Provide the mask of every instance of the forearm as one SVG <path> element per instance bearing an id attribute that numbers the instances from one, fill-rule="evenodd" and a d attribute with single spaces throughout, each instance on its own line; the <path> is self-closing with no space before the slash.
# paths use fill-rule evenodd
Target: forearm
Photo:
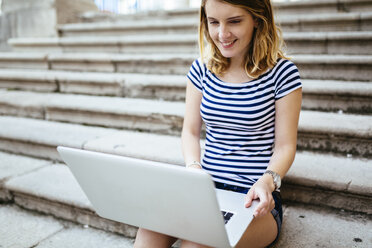
<path id="1" fill-rule="evenodd" d="M 200 144 L 200 135 L 194 135 L 184 130 L 182 133 L 182 150 L 185 163 L 187 165 L 195 161 L 200 163 L 200 157 L 201 153 Z M 200 166 L 191 166 L 197 168 Z"/>
<path id="2" fill-rule="evenodd" d="M 292 164 L 294 160 L 296 151 L 296 145 L 287 145 L 276 149 L 274 149 L 274 152 L 267 169 L 270 170 L 274 171 L 279 174 L 282 179 L 285 175 L 286 175 Z"/>
<path id="3" fill-rule="evenodd" d="M 282 180 L 285 175 L 286 175 L 292 164 L 295 156 L 296 150 L 296 145 L 288 145 L 275 149 L 268 166 L 267 169 L 275 172 L 279 174 Z M 258 180 L 268 185 L 273 192 L 275 188 L 275 187 L 272 176 L 268 174 L 265 174 Z"/>
<path id="4" fill-rule="evenodd" d="M 302 93 L 301 89 L 297 89 L 288 95 L 284 97 L 277 101 L 275 106 L 276 110 L 275 117 L 275 137 L 274 150 L 273 154 L 271 158 L 267 169 L 278 173 L 281 179 L 285 176 L 289 169 L 292 164 L 295 157 L 297 141 L 297 137 L 298 123 L 301 106 Z M 272 188 L 273 184 L 273 181 L 269 174 L 264 174 L 261 181 L 270 182 L 268 183 Z"/>

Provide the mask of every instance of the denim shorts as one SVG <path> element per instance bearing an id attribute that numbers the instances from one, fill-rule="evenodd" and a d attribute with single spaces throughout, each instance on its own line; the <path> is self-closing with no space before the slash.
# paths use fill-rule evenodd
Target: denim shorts
<path id="1" fill-rule="evenodd" d="M 273 191 L 272 194 L 275 204 L 274 208 L 271 212 L 277 224 L 278 232 L 275 240 L 268 247 L 272 246 L 278 240 L 282 224 L 283 216 L 282 204 L 282 200 L 281 195 L 279 191 Z M 248 188 L 231 185 L 223 183 L 215 182 L 214 181 L 216 188 L 225 190 L 229 190 L 240 193 L 247 194 L 249 190 Z"/>

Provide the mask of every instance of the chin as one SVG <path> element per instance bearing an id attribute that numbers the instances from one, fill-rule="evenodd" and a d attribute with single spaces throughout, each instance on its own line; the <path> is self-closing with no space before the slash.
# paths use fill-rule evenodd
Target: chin
<path id="1" fill-rule="evenodd" d="M 220 52 L 221 53 L 223 57 L 227 58 L 231 58 L 235 56 L 236 55 L 229 52 L 221 52 L 221 49 Z"/>

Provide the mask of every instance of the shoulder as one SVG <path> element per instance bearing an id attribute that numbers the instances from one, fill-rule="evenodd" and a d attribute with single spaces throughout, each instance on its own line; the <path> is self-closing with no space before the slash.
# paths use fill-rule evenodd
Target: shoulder
<path id="1" fill-rule="evenodd" d="M 195 67 L 201 71 L 205 71 L 206 66 L 205 63 L 205 62 L 200 56 L 199 58 L 195 59 L 192 64 L 192 67 Z"/>
<path id="2" fill-rule="evenodd" d="M 200 78 L 204 78 L 204 77 L 206 73 L 206 66 L 203 60 L 199 57 L 200 58 L 195 59 L 192 64 L 190 68 L 190 73 L 194 73 L 195 74 Z"/>
<path id="3" fill-rule="evenodd" d="M 292 61 L 285 59 L 280 59 L 275 67 L 276 68 L 275 77 L 275 97 L 277 100 L 281 98 L 298 88 L 301 88 L 302 86 L 300 75 L 297 67 Z"/>
<path id="4" fill-rule="evenodd" d="M 274 68 L 277 74 L 278 73 L 285 71 L 290 72 L 298 72 L 298 68 L 297 67 L 291 60 L 287 59 L 286 59 L 280 58 L 282 59 L 278 59 L 278 61 Z"/>

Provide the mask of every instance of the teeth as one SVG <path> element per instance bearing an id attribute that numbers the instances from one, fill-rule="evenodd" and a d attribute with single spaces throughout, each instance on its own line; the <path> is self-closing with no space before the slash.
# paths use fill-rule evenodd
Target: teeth
<path id="1" fill-rule="evenodd" d="M 232 41 L 228 43 L 221 43 L 225 46 L 228 46 L 232 44 L 234 41 Z"/>

